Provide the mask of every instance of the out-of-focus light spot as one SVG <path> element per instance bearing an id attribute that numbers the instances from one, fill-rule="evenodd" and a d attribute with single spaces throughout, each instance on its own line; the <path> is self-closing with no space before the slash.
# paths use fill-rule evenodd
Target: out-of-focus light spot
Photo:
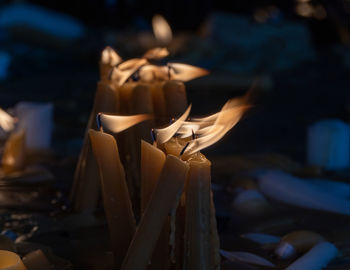
<path id="1" fill-rule="evenodd" d="M 269 16 L 268 12 L 264 9 L 261 8 L 257 9 L 256 9 L 254 13 L 254 17 L 255 21 L 260 22 L 258 23 L 262 23 L 266 22 Z"/>
<path id="2" fill-rule="evenodd" d="M 307 3 L 298 3 L 296 7 L 296 13 L 301 16 L 306 17 L 311 17 L 313 15 L 314 11 L 314 10 L 313 6 Z"/>
<path id="3" fill-rule="evenodd" d="M 257 8 L 254 12 L 253 16 L 256 22 L 260 23 L 264 23 L 268 21 L 274 20 L 279 18 L 280 14 L 280 10 L 277 7 L 273 6 L 269 6 L 267 7 L 261 8 Z"/>
<path id="4" fill-rule="evenodd" d="M 311 1 L 312 0 L 297 0 L 298 3 L 307 3 Z"/>
<path id="5" fill-rule="evenodd" d="M 326 9 L 322 6 L 321 5 L 317 5 L 314 9 L 314 17 L 317 19 L 322 20 L 326 18 L 327 17 L 327 13 Z"/>

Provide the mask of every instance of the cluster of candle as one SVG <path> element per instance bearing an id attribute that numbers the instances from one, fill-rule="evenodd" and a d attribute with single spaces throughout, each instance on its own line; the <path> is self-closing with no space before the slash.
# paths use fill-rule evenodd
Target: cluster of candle
<path id="1" fill-rule="evenodd" d="M 146 53 L 143 58 L 123 61 L 110 47 L 103 50 L 100 68 L 102 78 L 98 85 L 93 109 L 88 126 L 88 131 L 78 166 L 77 175 L 73 192 L 77 211 L 92 210 L 96 205 L 99 194 L 99 181 L 101 184 L 102 196 L 114 254 L 116 269 L 133 270 L 150 268 L 155 269 L 220 269 L 219 244 L 211 186 L 211 162 L 199 151 L 222 138 L 239 120 L 247 107 L 247 96 L 237 99 L 229 100 L 219 113 L 203 118 L 188 119 L 192 106 L 187 107 L 186 93 L 183 82 L 206 74 L 205 70 L 183 64 L 154 65 L 150 62 L 165 57 L 168 53 L 166 49 L 156 48 Z M 162 126 L 174 117 L 178 117 L 165 127 L 152 129 L 155 126 Z"/>
<path id="2" fill-rule="evenodd" d="M 150 132 L 151 128 L 169 123 L 171 118 L 179 116 L 187 108 L 187 97 L 184 82 L 208 74 L 206 70 L 185 64 L 171 63 L 165 66 L 158 66 L 153 63 L 167 56 L 169 52 L 164 48 L 156 48 L 149 51 L 141 58 L 127 60 L 123 62 L 120 56 L 112 49 L 108 47 L 102 53 L 100 64 L 100 80 L 98 84 L 95 98 L 87 129 L 97 129 L 95 117 L 100 112 L 123 115 L 150 114 L 152 118 L 117 135 L 121 159 L 126 171 L 128 188 L 135 206 L 139 197 L 140 187 L 140 143 L 141 139 L 151 142 Z M 87 133 L 86 135 L 76 171 L 72 194 L 75 210 L 83 212 L 95 211 L 99 196 L 99 190 L 98 173 L 95 161 L 90 148 Z"/>

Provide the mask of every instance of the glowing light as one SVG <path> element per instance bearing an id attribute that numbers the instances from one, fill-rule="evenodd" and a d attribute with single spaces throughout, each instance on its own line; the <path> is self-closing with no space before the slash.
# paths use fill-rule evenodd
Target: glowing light
<path id="1" fill-rule="evenodd" d="M 162 144 L 168 141 L 173 137 L 183 124 L 184 122 L 188 117 L 190 113 L 191 107 L 191 105 L 190 105 L 181 117 L 169 126 L 165 128 L 159 129 L 155 129 L 154 131 L 156 135 L 156 138 L 157 144 Z"/>
<path id="2" fill-rule="evenodd" d="M 199 77 L 205 76 L 209 74 L 209 72 L 205 69 L 190 65 L 181 63 L 169 63 L 168 66 L 170 68 L 169 73 L 170 78 L 174 80 L 180 80 L 185 82 L 188 81 L 192 80 Z"/>
<path id="3" fill-rule="evenodd" d="M 169 55 L 169 51 L 165 48 L 153 48 L 155 49 L 148 50 L 143 56 L 143 58 L 151 60 L 158 60 L 163 59 L 163 58 L 168 56 Z"/>
<path id="4" fill-rule="evenodd" d="M 170 26 L 164 17 L 160 15 L 155 15 L 152 20 L 153 31 L 156 38 L 156 39 L 164 44 L 167 44 L 171 42 L 172 38 L 172 31 Z"/>
<path id="5" fill-rule="evenodd" d="M 122 60 L 122 59 L 111 47 L 107 46 L 102 52 L 101 57 L 101 62 L 104 64 L 108 64 L 112 66 L 114 66 L 121 62 Z"/>
<path id="6" fill-rule="evenodd" d="M 149 114 L 141 114 L 129 116 L 126 116 L 112 115 L 100 113 L 98 116 L 101 124 L 103 128 L 105 128 L 110 131 L 116 133 L 118 133 L 127 129 L 142 122 L 152 118 L 153 117 Z"/>
<path id="7" fill-rule="evenodd" d="M 312 5 L 308 3 L 299 3 L 298 5 L 297 3 L 296 10 L 297 14 L 304 17 L 311 17 L 313 15 L 314 11 L 314 9 Z"/>

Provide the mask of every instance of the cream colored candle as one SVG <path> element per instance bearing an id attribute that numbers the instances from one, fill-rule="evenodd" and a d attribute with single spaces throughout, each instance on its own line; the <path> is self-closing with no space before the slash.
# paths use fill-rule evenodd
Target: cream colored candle
<path id="1" fill-rule="evenodd" d="M 166 157 L 164 153 L 159 149 L 152 145 L 142 140 L 141 143 L 141 213 L 143 213 L 147 205 L 158 182 L 160 174 L 163 168 L 165 161 Z"/>
<path id="2" fill-rule="evenodd" d="M 210 161 L 206 159 L 204 155 L 197 153 L 190 157 L 188 161 L 190 168 L 186 188 L 186 202 L 185 243 L 184 270 L 215 270 L 215 257 L 214 253 L 219 251 L 213 246 L 212 227 L 211 222 L 212 224 L 211 216 L 213 213 L 211 210 L 211 182 L 210 169 L 211 165 Z"/>
<path id="3" fill-rule="evenodd" d="M 27 270 L 20 257 L 15 253 L 9 251 L 1 250 L 0 251 L 0 270 Z"/>
<path id="4" fill-rule="evenodd" d="M 135 222 L 128 190 L 126 185 L 124 169 L 120 161 L 118 149 L 116 142 L 113 136 L 99 131 L 89 130 L 89 136 L 91 140 L 92 148 L 98 164 L 102 186 L 103 201 L 111 238 L 112 246 L 114 252 L 116 269 L 119 269 L 123 259 L 125 256 L 130 243 L 135 231 Z"/>
<path id="5" fill-rule="evenodd" d="M 113 113 L 115 112 L 119 106 L 119 100 L 118 93 L 106 82 L 98 82 L 93 108 L 88 123 L 86 132 L 84 139 L 82 148 L 76 168 L 72 192 L 71 193 L 71 200 L 73 201 L 74 209 L 79 212 L 92 212 L 96 209 L 99 197 L 99 182 L 97 168 L 90 146 L 87 134 L 88 129 L 97 129 L 96 120 L 96 116 L 98 112 Z"/>
<path id="6" fill-rule="evenodd" d="M 166 109 L 166 105 L 164 93 L 163 88 L 165 82 L 163 81 L 157 81 L 149 84 L 150 86 L 151 93 L 152 97 L 153 109 L 154 111 L 156 124 L 159 125 L 167 124 L 166 115 L 167 114 Z"/>
<path id="7" fill-rule="evenodd" d="M 102 52 L 99 66 L 100 72 L 100 79 L 101 81 L 105 81 L 109 80 L 110 73 L 112 70 L 114 66 L 115 66 L 123 60 L 121 58 L 111 47 L 107 46 Z"/>
<path id="8" fill-rule="evenodd" d="M 135 211 L 138 215 L 138 208 L 140 204 L 140 167 L 141 147 L 140 142 L 143 140 L 150 142 L 151 140 L 150 132 L 153 125 L 153 121 L 148 120 L 117 135 L 120 142 L 121 149 L 120 150 L 122 161 L 125 166 L 129 189 L 134 206 Z M 143 83 L 138 83 L 130 82 L 132 83 L 127 83 L 118 89 L 121 99 L 121 114 L 127 114 L 131 115 L 136 114 L 153 114 L 153 110 L 151 96 L 149 86 Z"/>
<path id="9" fill-rule="evenodd" d="M 29 270 L 49 270 L 53 269 L 50 263 L 43 252 L 41 251 L 43 250 L 38 250 L 31 252 L 23 257 L 23 262 L 28 269 Z"/>
<path id="10" fill-rule="evenodd" d="M 141 145 L 141 214 L 144 212 L 155 188 L 156 188 L 159 178 L 161 172 L 163 168 L 165 162 L 166 156 L 161 150 L 154 146 L 142 140 Z M 161 270 L 165 270 L 170 266 L 169 250 L 170 223 L 168 219 L 164 224 L 162 231 L 159 237 L 155 248 L 152 256 L 150 264 L 148 268 L 153 270 L 157 269 Z"/>
<path id="11" fill-rule="evenodd" d="M 4 151 L 2 159 L 2 168 L 5 173 L 10 173 L 16 171 L 22 170 L 24 167 L 26 155 L 25 131 L 21 131 L 19 132 L 13 133 L 7 141 L 4 148 Z"/>
<path id="12" fill-rule="evenodd" d="M 189 169 L 188 165 L 175 156 L 169 155 L 168 154 L 157 185 L 153 193 L 150 201 L 142 217 L 139 225 L 129 248 L 127 255 L 123 261 L 122 270 L 145 270 L 150 259 L 164 224 L 171 210 L 175 205 L 183 189 L 185 180 Z"/>
<path id="13" fill-rule="evenodd" d="M 179 81 L 170 80 L 165 82 L 163 89 L 166 107 L 166 113 L 168 118 L 178 117 L 183 114 L 184 110 L 185 112 L 187 108 L 187 96 L 185 87 L 184 83 Z"/>

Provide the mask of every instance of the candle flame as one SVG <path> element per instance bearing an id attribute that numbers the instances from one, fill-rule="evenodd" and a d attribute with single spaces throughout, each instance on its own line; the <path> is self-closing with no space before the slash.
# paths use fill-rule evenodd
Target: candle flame
<path id="1" fill-rule="evenodd" d="M 191 105 L 189 105 L 189 106 L 182 116 L 169 126 L 165 128 L 159 129 L 155 129 L 154 131 L 156 135 L 156 138 L 157 144 L 161 145 L 162 144 L 170 140 L 182 126 L 189 115 L 191 110 Z"/>
<path id="2" fill-rule="evenodd" d="M 143 58 L 151 60 L 160 60 L 168 56 L 169 55 L 169 51 L 165 48 L 155 48 L 147 51 L 143 56 Z"/>
<path id="3" fill-rule="evenodd" d="M 172 38 L 172 31 L 170 26 L 164 17 L 160 15 L 156 15 L 152 18 L 152 22 L 153 30 L 155 36 L 158 41 L 164 44 L 168 44 L 171 42 Z"/>
<path id="4" fill-rule="evenodd" d="M 203 118 L 196 118 L 186 121 L 190 111 L 190 107 L 177 121 L 166 128 L 156 130 L 157 138 L 157 143 L 161 144 L 166 142 L 172 138 L 176 133 L 178 137 L 183 139 L 191 137 L 193 138 L 191 139 L 183 150 L 183 154 L 190 155 L 195 153 L 217 142 L 231 129 L 238 123 L 246 110 L 250 108 L 250 105 L 247 105 L 251 94 L 249 90 L 246 95 L 240 98 L 231 99 L 225 103 L 220 112 L 214 114 Z"/>
<path id="5" fill-rule="evenodd" d="M 9 131 L 13 130 L 15 125 L 16 119 L 10 115 L 5 111 L 0 108 L 0 126 L 5 132 L 9 132 Z"/>
<path id="6" fill-rule="evenodd" d="M 209 74 L 209 72 L 205 69 L 190 65 L 181 63 L 168 63 L 169 71 L 168 70 L 170 79 L 183 81 L 186 82 L 194 79 L 200 77 L 205 76 Z"/>
<path id="7" fill-rule="evenodd" d="M 112 66 L 114 66 L 122 62 L 122 58 L 118 55 L 114 49 L 108 46 L 102 51 L 101 58 L 101 62 L 104 64 L 108 64 Z"/>
<path id="8" fill-rule="evenodd" d="M 121 132 L 137 124 L 150 119 L 152 118 L 152 115 L 148 114 L 141 114 L 129 116 L 112 115 L 108 114 L 100 113 L 98 115 L 102 127 L 112 132 L 117 133 Z"/>

